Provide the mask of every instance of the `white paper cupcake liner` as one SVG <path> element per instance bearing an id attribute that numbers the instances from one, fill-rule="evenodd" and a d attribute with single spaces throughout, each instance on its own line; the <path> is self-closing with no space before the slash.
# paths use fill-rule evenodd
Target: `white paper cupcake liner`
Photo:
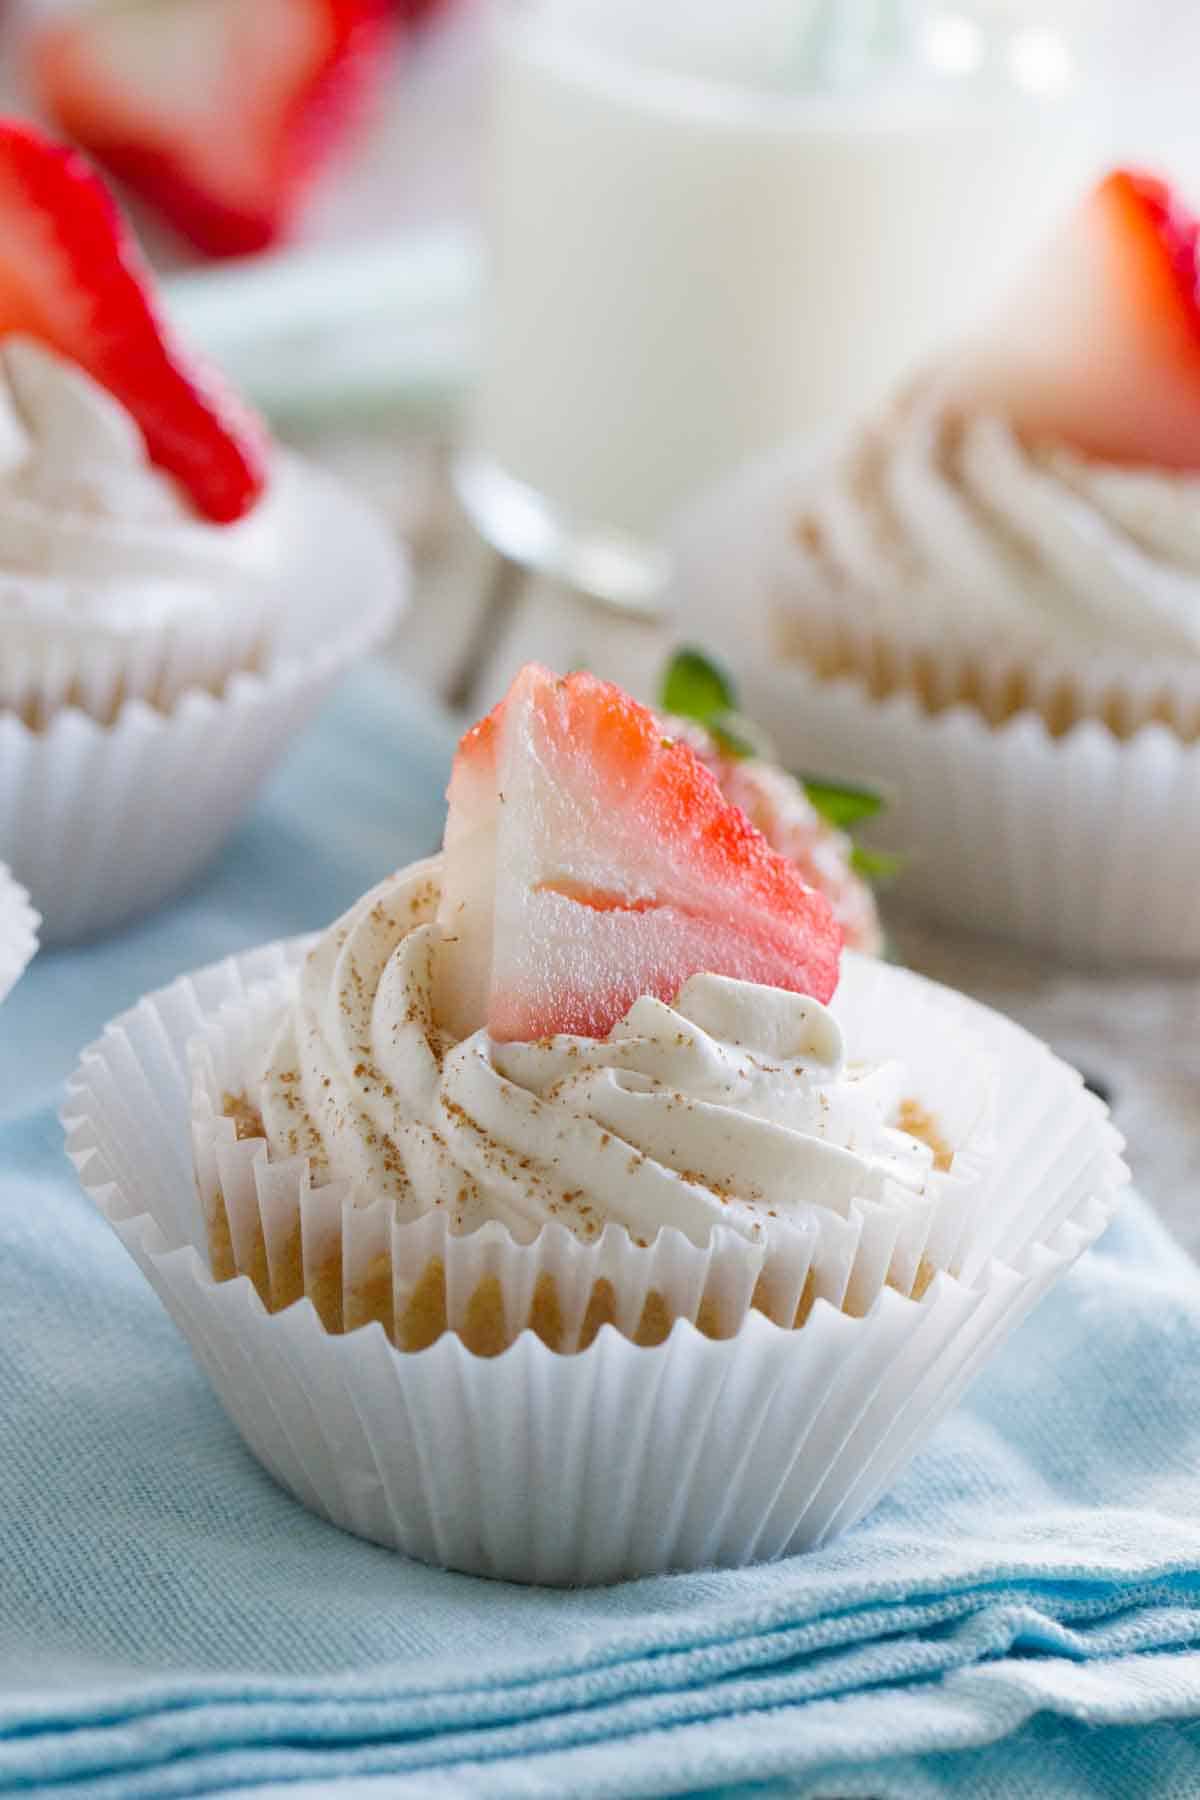
<path id="1" fill-rule="evenodd" d="M 308 1297 L 270 1313 L 248 1278 L 213 1279 L 192 1160 L 187 1042 L 304 954 L 304 944 L 271 947 L 180 980 L 115 1021 L 85 1055 L 67 1090 L 67 1148 L 88 1193 L 108 1218 L 186 1335 L 248 1446 L 298 1500 L 345 1528 L 435 1564 L 523 1581 L 580 1583 L 778 1556 L 817 1545 L 854 1522 L 874 1502 L 979 1366 L 1109 1220 L 1128 1174 L 1103 1109 L 1065 1066 L 1009 1020 L 878 964 L 870 978 L 849 958 L 850 1002 L 864 1011 L 896 980 L 951 1007 L 994 1060 L 1001 1143 L 956 1276 L 938 1272 L 917 1301 L 884 1285 L 863 1318 L 817 1299 L 802 1328 L 788 1331 L 750 1310 L 733 1337 L 708 1337 L 681 1318 L 663 1342 L 640 1347 L 609 1324 L 578 1354 L 558 1354 L 527 1329 L 501 1355 L 475 1356 L 451 1330 L 420 1352 L 398 1352 L 377 1320 L 340 1334 L 328 1331 Z M 480 1266 L 501 1250 L 478 1233 Z"/>
<path id="2" fill-rule="evenodd" d="M 875 1061 L 899 1055 L 910 1041 L 934 1047 L 934 1055 L 907 1059 L 913 1099 L 956 1147 L 953 1169 L 932 1174 L 921 1197 L 892 1182 L 879 1197 L 847 1201 L 844 1213 L 799 1210 L 793 1223 L 774 1222 L 770 1247 L 720 1229 L 702 1249 L 675 1231 L 663 1231 L 651 1246 L 639 1246 L 617 1225 L 589 1244 L 551 1223 L 532 1246 L 497 1226 L 455 1237 L 440 1211 L 398 1221 L 386 1200 L 336 1183 L 313 1186 L 306 1157 L 269 1158 L 267 1143 L 229 1113 L 229 1103 L 254 1094 L 296 975 L 280 949 L 280 974 L 223 1006 L 190 1043 L 192 1141 L 210 1259 L 217 1275 L 246 1274 L 273 1311 L 307 1294 L 330 1329 L 352 1328 L 376 1317 L 402 1350 L 423 1341 L 429 1294 L 422 1275 L 432 1265 L 444 1273 L 437 1299 L 447 1323 L 474 1348 L 505 1346 L 525 1328 L 539 1302 L 554 1311 L 534 1324 L 555 1348 L 571 1353 L 590 1341 L 597 1327 L 596 1288 L 613 1297 L 613 1320 L 624 1334 L 646 1343 L 681 1317 L 719 1336 L 736 1332 L 751 1302 L 777 1323 L 788 1327 L 820 1298 L 858 1317 L 868 1311 L 884 1285 L 919 1296 L 937 1268 L 958 1269 L 991 1202 L 987 1171 L 995 1153 L 990 1058 L 935 990 L 890 973 L 880 981 L 878 966 L 866 959 L 851 960 L 838 997 L 849 1042 Z"/>
<path id="3" fill-rule="evenodd" d="M 28 648 L 15 641 L 16 630 L 4 623 L 5 656 L 0 675 L 0 711 L 17 713 L 34 732 L 47 729 L 61 710 L 72 706 L 101 724 L 111 724 L 124 705 L 137 698 L 160 711 L 170 710 L 188 689 L 201 688 L 217 694 L 236 671 L 251 672 L 269 659 L 268 607 L 264 597 L 247 594 L 245 611 L 237 621 L 212 622 L 208 629 L 194 622 L 186 632 L 169 628 L 149 629 L 127 634 L 81 629 L 74 630 L 70 645 Z"/>
<path id="4" fill-rule="evenodd" d="M 903 862 L 894 890 L 896 899 L 945 924 L 1017 940 L 1067 958 L 1102 965 L 1200 961 L 1200 745 L 1185 745 L 1161 726 L 1146 727 L 1124 742 L 1090 721 L 1055 740 L 1034 714 L 1024 714 L 994 730 L 964 707 L 930 718 L 906 695 L 875 703 L 854 681 L 822 682 L 800 670 L 744 668 L 740 677 L 747 705 L 775 737 L 782 755 L 794 765 L 883 788 L 888 809 L 872 833 L 872 842 L 899 852 Z"/>
<path id="5" fill-rule="evenodd" d="M 30 903 L 25 890 L 13 878 L 4 864 L 0 862 L 0 1003 L 4 1000 L 36 953 L 40 920 Z"/>
<path id="6" fill-rule="evenodd" d="M 110 724 L 125 703 L 137 699 L 166 712 L 191 688 L 219 692 L 234 673 L 252 671 L 268 664 L 292 617 L 294 588 L 308 580 L 307 556 L 290 541 L 313 499 L 314 472 L 301 457 L 277 448 L 269 491 L 250 514 L 227 528 L 184 519 L 168 529 L 151 525 L 118 532 L 112 523 L 68 514 L 57 521 L 50 550 L 45 516 L 13 520 L 16 575 L 0 574 L 0 634 L 5 648 L 0 670 L 0 711 L 16 712 L 33 730 L 44 730 L 62 708 L 74 706 L 102 724 Z M 99 564 L 95 586 L 80 594 L 81 574 Z M 46 560 L 68 573 L 33 575 Z"/>
<path id="7" fill-rule="evenodd" d="M 1035 714 L 1054 738 L 1086 720 L 1105 725 L 1120 741 L 1155 723 L 1167 726 L 1181 743 L 1192 744 L 1200 735 L 1200 661 L 1132 653 L 1127 649 L 1065 647 L 1006 621 L 1002 632 L 982 630 L 966 619 L 927 620 L 905 605 L 902 587 L 893 596 L 872 601 L 810 579 L 800 550 L 784 541 L 768 573 L 763 593 L 766 660 L 806 668 L 826 682 L 852 678 L 878 702 L 896 695 L 911 696 L 926 714 L 934 716 L 962 704 L 994 729 L 1023 714 Z"/>
<path id="8" fill-rule="evenodd" d="M 679 630 L 727 661 L 737 680 L 744 710 L 768 730 L 780 758 L 791 769 L 880 786 L 888 797 L 887 812 L 872 828 L 871 841 L 903 856 L 895 898 L 935 919 L 1097 964 L 1200 961 L 1200 745 L 1153 719 L 1165 709 L 1185 727 L 1200 720 L 1200 670 L 1176 664 L 1169 680 L 1163 667 L 1100 653 L 1069 665 L 1043 654 L 1030 660 L 1012 646 L 964 646 L 949 631 L 937 642 L 895 639 L 893 662 L 915 664 L 914 689 L 877 696 L 870 679 L 828 678 L 782 656 L 771 612 L 788 586 L 783 542 L 805 460 L 793 451 L 744 474 L 681 527 L 677 589 Z M 972 657 L 978 703 L 930 713 L 918 692 L 953 691 Z M 1068 688 L 1090 716 L 1056 736 L 1054 722 Z M 868 641 L 875 627 L 844 607 L 828 629 Z M 1023 707 L 997 726 L 984 713 L 1002 711 L 1004 693 L 1022 695 Z M 1113 713 L 1127 735 L 1119 736 L 1102 720 Z"/>
<path id="9" fill-rule="evenodd" d="M 218 850 L 291 737 L 307 722 L 334 679 L 384 636 L 395 615 L 404 587 L 404 560 L 384 527 L 331 479 L 312 467 L 298 480 L 292 587 L 282 602 L 274 647 L 260 671 L 234 674 L 218 693 L 192 687 L 165 711 L 136 698 L 125 701 L 109 726 L 74 706 L 57 711 L 44 730 L 33 730 L 14 712 L 0 710 L 0 853 L 29 890 L 44 920 L 43 941 L 65 942 L 103 932 L 150 910 L 184 886 Z"/>

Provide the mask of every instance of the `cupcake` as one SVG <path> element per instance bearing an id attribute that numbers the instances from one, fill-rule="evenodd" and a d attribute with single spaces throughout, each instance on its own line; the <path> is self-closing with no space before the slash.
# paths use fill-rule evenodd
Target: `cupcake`
<path id="1" fill-rule="evenodd" d="M 794 761 L 820 747 L 846 775 L 885 777 L 896 797 L 881 838 L 905 848 L 899 891 L 932 915 L 1094 960 L 1200 958 L 1200 834 L 1186 828 L 1200 767 L 1200 327 L 1196 269 L 1197 226 L 1162 182 L 1120 171 L 1095 188 L 1009 304 L 973 342 L 916 378 L 878 413 L 824 452 L 805 447 L 743 476 L 684 528 L 678 591 L 691 625 L 732 659 L 749 698 Z"/>
<path id="2" fill-rule="evenodd" d="M 775 1556 L 821 1542 L 862 1515 L 986 1355 L 1103 1226 L 1126 1174 L 1100 1103 L 1043 1047 L 997 1015 L 879 960 L 846 951 L 830 906 L 724 796 L 710 772 L 646 710 L 595 677 L 529 668 L 458 749 L 442 855 L 389 877 L 315 940 L 269 947 L 153 995 L 86 1053 L 67 1100 L 68 1149 L 91 1192 L 180 1322 L 250 1446 L 297 1497 L 353 1531 L 449 1567 L 526 1580 L 574 1582 Z"/>
<path id="3" fill-rule="evenodd" d="M 79 367 L 32 338 L 18 333 L 0 339 L 0 643 L 0 705 L 36 731 L 47 730 L 60 710 L 73 705 L 102 725 L 111 725 L 130 698 L 165 712 L 191 687 L 219 694 L 235 672 L 257 670 L 269 656 L 287 536 L 287 478 L 272 480 L 244 515 L 222 524 L 194 513 L 177 481 L 152 465 L 136 420 L 106 388 Z"/>
<path id="4" fill-rule="evenodd" d="M 264 770 L 336 672 L 380 635 L 395 607 L 395 554 L 381 529 L 325 476 L 270 444 L 263 426 L 174 343 L 157 312 L 147 273 L 105 190 L 77 153 L 52 145 L 25 125 L 0 122 L 0 206 L 12 252 L 0 288 L 0 849 L 35 896 L 52 940 L 98 931 L 146 909 L 184 882 L 212 852 L 247 802 Z"/>
<path id="5" fill-rule="evenodd" d="M 12 877 L 10 871 L 0 862 L 0 1003 L 5 999 L 36 952 L 39 919 L 29 902 L 27 893 Z"/>

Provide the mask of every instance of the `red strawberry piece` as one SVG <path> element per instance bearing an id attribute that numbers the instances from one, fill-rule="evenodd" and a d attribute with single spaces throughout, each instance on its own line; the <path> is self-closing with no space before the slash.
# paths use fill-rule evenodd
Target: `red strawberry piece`
<path id="1" fill-rule="evenodd" d="M 837 983 L 841 933 L 826 899 L 807 885 L 791 861 L 773 851 L 686 745 L 666 737 L 654 715 L 613 686 L 581 671 L 562 679 L 533 664 L 518 676 L 505 701 L 462 739 L 450 782 L 441 925 L 454 942 L 441 1006 L 447 1025 L 461 1035 L 485 1021 L 496 1040 L 532 1040 L 562 1032 L 603 1037 L 640 994 L 671 1000 L 688 976 L 704 970 L 829 999 Z"/>
<path id="2" fill-rule="evenodd" d="M 447 0 L 393 0 L 395 11 L 408 24 L 422 24 L 445 6 Z"/>
<path id="3" fill-rule="evenodd" d="M 845 945 L 877 956 L 881 952 L 882 936 L 876 903 L 869 882 L 856 873 L 852 860 L 853 844 L 849 837 L 826 821 L 813 806 L 801 782 L 779 766 L 757 756 L 742 758 L 726 755 L 719 742 L 693 720 L 665 719 L 666 731 L 681 736 L 716 779 L 725 798 L 738 806 L 775 849 L 796 865 L 805 881 L 825 894 L 841 927 Z"/>
<path id="4" fill-rule="evenodd" d="M 158 209 L 202 251 L 215 257 L 253 253 L 285 236 L 310 179 L 362 110 L 392 29 L 387 0 L 101 0 L 100 4 L 47 23 L 34 40 L 34 75 L 44 102 L 59 125 Z"/>
<path id="5" fill-rule="evenodd" d="M 209 374 L 189 361 L 172 341 L 153 301 L 149 274 L 104 185 L 77 151 L 54 144 L 24 124 L 0 120 L 0 335 L 26 332 L 77 364 L 123 403 L 141 428 L 151 460 L 178 479 L 201 514 L 216 522 L 231 522 L 249 510 L 264 489 L 267 476 L 267 437 L 256 419 Z"/>
<path id="6" fill-rule="evenodd" d="M 1197 262 L 1198 222 L 1165 183 L 1147 175 L 1119 169 L 1091 192 L 952 376 L 952 387 L 972 403 L 1000 410 L 1028 439 L 1059 441 L 1103 460 L 1184 469 L 1200 468 L 1200 270 Z"/>

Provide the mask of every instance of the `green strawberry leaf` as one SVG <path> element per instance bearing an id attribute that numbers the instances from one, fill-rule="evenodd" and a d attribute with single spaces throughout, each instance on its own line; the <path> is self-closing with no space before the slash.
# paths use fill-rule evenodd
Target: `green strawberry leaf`
<path id="1" fill-rule="evenodd" d="M 895 878 L 903 866 L 903 857 L 894 853 L 869 848 L 856 844 L 851 851 L 850 862 L 852 869 L 866 880 L 874 884 L 885 884 Z"/>
<path id="2" fill-rule="evenodd" d="M 725 756 L 735 759 L 770 755 L 769 746 L 759 741 L 754 725 L 738 715 L 736 690 L 730 675 L 717 663 L 692 646 L 677 649 L 662 677 L 658 704 L 662 711 L 703 725 Z M 885 798 L 875 790 L 816 777 L 800 777 L 811 804 L 825 821 L 846 832 L 884 810 Z M 883 884 L 895 877 L 903 862 L 899 856 L 854 844 L 849 861 L 855 872 L 872 883 Z"/>
<path id="3" fill-rule="evenodd" d="M 714 717 L 707 722 L 707 728 L 717 746 L 728 759 L 739 761 L 754 757 L 761 753 L 749 736 L 743 734 L 738 727 L 736 714 Z"/>
<path id="4" fill-rule="evenodd" d="M 725 713 L 736 710 L 736 694 L 732 680 L 721 667 L 694 648 L 684 647 L 676 652 L 665 670 L 660 687 L 659 704 L 662 710 L 697 722 L 711 730 Z"/>
<path id="5" fill-rule="evenodd" d="M 814 777 L 801 776 L 801 780 L 810 801 L 818 813 L 829 823 L 841 829 L 847 829 L 878 814 L 886 804 L 882 795 L 870 789 L 837 783 Z"/>

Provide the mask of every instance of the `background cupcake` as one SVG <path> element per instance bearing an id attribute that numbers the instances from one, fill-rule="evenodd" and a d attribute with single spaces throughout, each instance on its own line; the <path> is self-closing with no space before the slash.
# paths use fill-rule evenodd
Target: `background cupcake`
<path id="1" fill-rule="evenodd" d="M 938 916 L 1090 957 L 1200 957 L 1200 913 L 1191 901 L 1200 864 L 1200 835 L 1178 828 L 1195 782 L 1200 710 L 1200 322 L 1195 299 L 1196 227 L 1163 184 L 1122 171 L 1106 179 L 1067 225 L 1009 307 L 977 342 L 914 382 L 890 407 L 831 451 L 787 453 L 739 482 L 687 529 L 680 594 L 691 624 L 734 660 L 752 708 L 761 712 L 791 760 L 803 761 L 819 743 L 847 774 L 886 777 L 895 796 L 881 838 L 907 852 L 899 890 Z"/>
<path id="2" fill-rule="evenodd" d="M 39 919 L 29 902 L 27 894 L 15 881 L 7 867 L 0 862 L 0 1002 L 6 997 L 36 952 Z"/>
<path id="3" fill-rule="evenodd" d="M 234 672 L 258 668 L 269 658 L 281 608 L 279 584 L 287 566 L 287 481 L 274 474 L 239 517 L 222 523 L 202 515 L 174 478 L 152 464 L 138 422 L 119 400 L 86 371 L 30 337 L 18 334 L 0 340 L 0 635 L 4 644 L 0 703 L 34 730 L 46 730 L 59 710 L 72 705 L 107 726 L 134 697 L 165 712 L 192 686 L 219 694 Z"/>
<path id="4" fill-rule="evenodd" d="M 159 902 L 212 854 L 279 750 L 335 674 L 381 635 L 394 613 L 399 583 L 397 557 L 383 530 L 328 478 L 270 444 L 263 429 L 211 375 L 186 359 L 157 314 L 146 272 L 103 187 L 77 153 L 53 146 L 23 124 L 0 124 L 5 226 L 15 250 L 6 288 L 0 283 L 0 848 L 35 895 L 51 940 L 107 928 Z"/>
<path id="5" fill-rule="evenodd" d="M 246 1439 L 293 1492 L 345 1525 L 430 1560 L 512 1578 L 572 1581 L 769 1556 L 817 1542 L 858 1517 L 988 1352 L 1104 1224 L 1125 1174 L 1101 1107 L 1063 1064 L 1005 1020 L 876 959 L 840 955 L 832 909 L 721 795 L 713 778 L 649 713 L 595 678 L 527 669 L 501 706 L 463 739 L 452 780 L 444 857 L 400 871 L 312 943 L 268 947 L 144 1001 L 85 1056 L 67 1106 L 68 1144 L 86 1183 L 186 1330 Z"/>

